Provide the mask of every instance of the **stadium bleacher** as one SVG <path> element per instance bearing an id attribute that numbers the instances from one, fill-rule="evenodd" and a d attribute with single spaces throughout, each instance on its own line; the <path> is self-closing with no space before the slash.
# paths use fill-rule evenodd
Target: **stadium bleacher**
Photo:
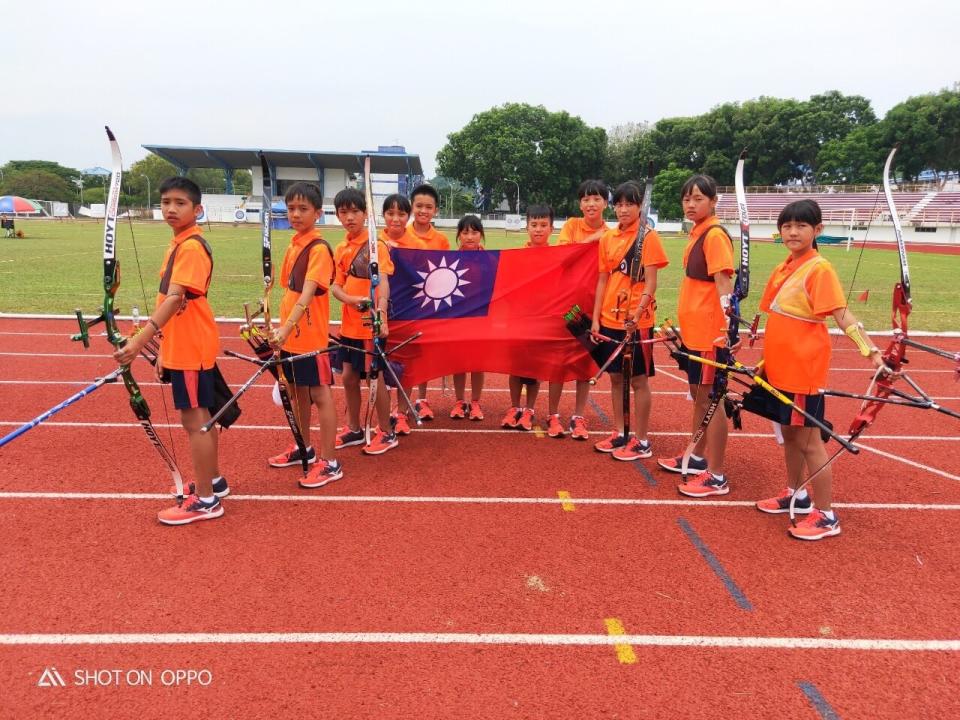
<path id="1" fill-rule="evenodd" d="M 751 220 L 774 222 L 782 208 L 791 202 L 802 199 L 810 199 L 816 201 L 822 209 L 825 222 L 845 224 L 864 225 L 874 220 L 879 221 L 889 220 L 889 213 L 882 191 L 871 192 L 778 192 L 756 193 L 747 192 L 747 203 Z M 926 192 L 894 192 L 893 197 L 900 217 L 915 225 L 937 224 L 942 225 L 960 223 L 960 192 L 938 192 L 931 199 Z M 734 193 L 723 193 L 718 197 L 717 214 L 722 220 L 737 221 L 736 199 Z"/>

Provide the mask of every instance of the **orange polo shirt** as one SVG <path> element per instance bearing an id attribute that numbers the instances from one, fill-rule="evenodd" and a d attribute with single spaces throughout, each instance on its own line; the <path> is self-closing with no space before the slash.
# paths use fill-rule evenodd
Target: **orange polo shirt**
<path id="1" fill-rule="evenodd" d="M 631 245 L 635 241 L 639 225 L 638 221 L 625 228 L 608 229 L 601 239 L 599 245 L 599 272 L 609 274 L 601 307 L 601 324 L 605 327 L 623 330 L 626 318 L 636 313 L 645 287 L 645 282 L 641 280 L 631 286 L 630 275 L 616 271 Z M 669 262 L 658 233 L 650 228 L 644 237 L 641 262 L 644 267 L 664 268 Z M 649 328 L 655 324 L 655 313 L 652 307 L 639 319 L 638 328 Z M 629 296 L 629 302 L 624 302 Z"/>
<path id="2" fill-rule="evenodd" d="M 764 334 L 765 373 L 770 383 L 779 389 L 795 393 L 814 394 L 826 385 L 831 354 L 831 345 L 826 322 L 809 322 L 770 311 L 770 305 L 786 279 L 818 252 L 811 247 L 801 258 L 789 258 L 774 269 L 761 297 L 760 310 L 768 313 Z M 823 262 L 814 267 L 805 279 L 804 288 L 816 316 L 825 319 L 835 311 L 847 305 L 837 273 L 829 262 Z"/>
<path id="3" fill-rule="evenodd" d="M 560 245 L 574 243 L 589 242 L 595 240 L 599 240 L 609 228 L 605 223 L 599 228 L 592 228 L 588 226 L 583 218 L 571 218 L 566 221 L 560 230 L 558 244 Z"/>
<path id="4" fill-rule="evenodd" d="M 300 319 L 284 344 L 283 349 L 292 353 L 303 353 L 328 347 L 329 313 L 329 287 L 334 274 L 334 261 L 326 247 L 317 244 L 312 250 L 308 259 L 305 279 L 317 283 L 318 288 L 310 302 L 307 311 L 301 315 Z M 295 234 L 284 256 L 278 281 L 285 288 L 280 307 L 280 322 L 285 322 L 300 297 L 300 292 L 289 289 L 289 277 L 298 258 L 309 243 L 321 236 L 317 229 L 312 229 L 307 232 Z"/>
<path id="5" fill-rule="evenodd" d="M 370 279 L 354 277 L 348 273 L 350 266 L 357 254 L 368 242 L 368 231 L 365 227 L 356 237 L 347 236 L 335 249 L 335 284 L 339 285 L 348 295 L 370 296 Z M 363 316 L 367 313 L 361 313 L 353 304 L 344 304 L 342 308 L 341 325 L 341 334 L 349 339 L 363 340 L 372 338 L 372 328 L 363 326 Z M 381 275 L 392 276 L 394 269 L 388 247 L 382 240 L 378 240 L 378 264 Z"/>
<path id="6" fill-rule="evenodd" d="M 219 336 L 213 313 L 206 297 L 202 296 L 185 302 L 185 306 L 164 325 L 160 344 L 162 365 L 166 368 L 178 370 L 197 370 L 210 369 L 215 365 L 220 349 Z M 212 267 L 212 261 L 199 241 L 187 238 L 203 234 L 199 226 L 194 226 L 174 236 L 164 256 L 159 274 L 161 279 L 173 249 L 178 248 L 172 271 L 170 282 L 198 293 L 206 293 Z M 160 305 L 167 296 L 158 292 L 156 306 Z"/>
<path id="7" fill-rule="evenodd" d="M 418 249 L 427 249 L 426 241 L 415 234 L 410 232 L 409 227 L 400 238 L 393 240 L 387 233 L 385 229 L 380 229 L 377 237 L 391 248 Z"/>
<path id="8" fill-rule="evenodd" d="M 722 309 L 715 283 L 691 278 L 683 274 L 678 301 L 678 319 L 685 344 L 688 348 L 702 352 L 712 350 L 716 339 L 726 333 L 728 320 Z M 709 276 L 724 272 L 732 276 L 734 272 L 733 245 L 721 229 L 709 231 L 704 239 L 703 248 Z M 691 249 L 696 239 L 711 225 L 719 225 L 718 218 L 711 216 L 692 228 L 683 255 L 683 265 L 686 269 Z"/>
<path id="9" fill-rule="evenodd" d="M 432 225 L 426 233 L 421 234 L 415 230 L 413 222 L 407 226 L 407 233 L 416 239 L 423 241 L 426 245 L 426 249 L 435 250 L 449 250 L 450 246 L 449 239 Z"/>

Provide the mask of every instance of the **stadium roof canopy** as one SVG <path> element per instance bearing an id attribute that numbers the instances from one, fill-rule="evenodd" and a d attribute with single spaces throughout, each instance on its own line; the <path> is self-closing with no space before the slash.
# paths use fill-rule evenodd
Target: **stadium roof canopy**
<path id="1" fill-rule="evenodd" d="M 371 172 L 383 174 L 412 175 L 422 175 L 423 171 L 419 155 L 400 152 L 370 151 L 352 153 L 344 152 L 261 149 L 271 166 L 316 169 L 340 169 L 352 173 L 362 172 L 364 159 L 368 154 L 371 158 Z M 143 145 L 144 148 L 172 163 L 183 173 L 192 168 L 213 168 L 228 171 L 251 168 L 260 165 L 258 156 L 259 148 L 226 148 L 155 145 Z"/>

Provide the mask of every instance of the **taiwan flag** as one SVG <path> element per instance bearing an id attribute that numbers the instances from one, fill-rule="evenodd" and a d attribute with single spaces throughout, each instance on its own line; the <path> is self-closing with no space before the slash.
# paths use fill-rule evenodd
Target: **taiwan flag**
<path id="1" fill-rule="evenodd" d="M 419 332 L 423 335 L 389 356 L 404 365 L 403 384 L 409 386 L 450 374 L 474 371 L 498 372 L 549 381 L 588 379 L 596 372 L 596 366 L 584 348 L 567 329 L 563 316 L 576 304 L 588 313 L 592 311 L 598 274 L 598 242 L 553 247 L 472 251 L 446 251 L 395 249 L 390 252 L 396 269 L 390 280 L 389 348 Z"/>

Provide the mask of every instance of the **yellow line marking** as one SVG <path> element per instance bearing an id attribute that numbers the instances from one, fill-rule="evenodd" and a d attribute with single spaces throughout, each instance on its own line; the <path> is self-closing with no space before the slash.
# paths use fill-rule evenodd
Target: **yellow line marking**
<path id="1" fill-rule="evenodd" d="M 571 512 L 575 511 L 575 506 L 571 499 L 571 494 L 567 491 L 561 490 L 557 492 L 558 498 L 562 501 L 561 506 L 564 511 Z"/>
<path id="2" fill-rule="evenodd" d="M 533 431 L 537 439 L 541 439 L 545 437 L 545 433 L 543 429 L 540 425 L 533 426 Z"/>
<path id="3" fill-rule="evenodd" d="M 618 660 L 622 664 L 635 664 L 637 660 L 634 650 L 629 644 L 614 644 Z M 621 636 L 626 634 L 623 624 L 618 618 L 605 618 L 605 623 L 608 635 L 615 636 Z"/>

